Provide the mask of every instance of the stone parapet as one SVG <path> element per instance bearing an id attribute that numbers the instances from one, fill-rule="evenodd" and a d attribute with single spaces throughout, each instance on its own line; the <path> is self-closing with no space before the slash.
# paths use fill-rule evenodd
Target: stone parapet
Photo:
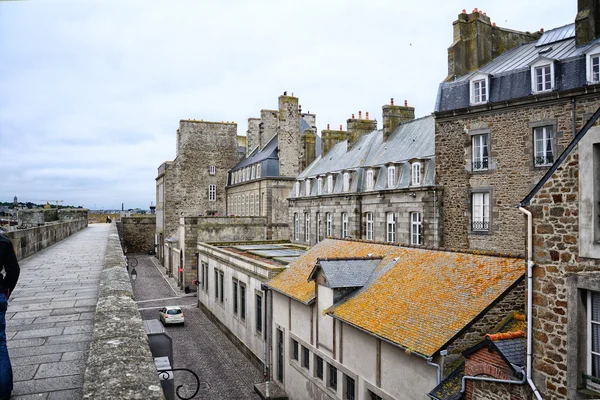
<path id="1" fill-rule="evenodd" d="M 84 379 L 83 399 L 126 399 L 163 400 L 164 398 L 141 317 L 133 297 L 133 293 L 116 228 L 113 224 L 109 237 L 101 279 L 99 296 L 94 321 L 93 339 L 90 347 Z"/>
<path id="2" fill-rule="evenodd" d="M 154 249 L 156 226 L 156 215 L 145 215 L 147 216 L 131 217 L 124 217 L 121 219 L 123 230 L 124 245 L 128 253 L 142 253 L 146 254 L 150 251 Z"/>

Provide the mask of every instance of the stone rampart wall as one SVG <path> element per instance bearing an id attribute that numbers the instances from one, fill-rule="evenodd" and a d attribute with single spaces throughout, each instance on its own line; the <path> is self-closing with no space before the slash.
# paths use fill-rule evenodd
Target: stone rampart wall
<path id="1" fill-rule="evenodd" d="M 124 245 L 128 253 L 147 253 L 154 249 L 156 224 L 156 215 L 147 215 L 149 216 L 125 217 L 121 219 L 123 230 Z"/>

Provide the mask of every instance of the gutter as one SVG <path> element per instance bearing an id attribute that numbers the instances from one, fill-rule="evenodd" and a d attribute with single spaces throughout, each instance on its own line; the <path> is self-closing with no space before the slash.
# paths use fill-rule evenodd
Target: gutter
<path id="1" fill-rule="evenodd" d="M 518 384 L 523 385 L 529 380 L 522 369 L 518 367 L 513 364 L 510 364 L 515 368 L 521 371 L 522 376 L 523 376 L 521 380 L 506 380 L 493 378 L 489 378 L 481 376 L 469 376 L 467 375 L 463 376 L 462 381 L 461 389 L 460 393 L 463 394 L 466 390 L 466 380 L 493 382 L 499 383 Z M 539 393 L 536 395 L 539 396 Z M 541 400 L 541 397 L 538 398 Z"/>
<path id="2" fill-rule="evenodd" d="M 527 280 L 528 284 L 527 289 L 527 346 L 526 379 L 534 394 L 538 400 L 543 400 L 535 384 L 531 378 L 532 374 L 532 303 L 533 281 L 533 269 L 534 263 L 532 259 L 532 215 L 530 211 L 522 207 L 519 207 L 519 211 L 523 212 L 527 217 Z"/>

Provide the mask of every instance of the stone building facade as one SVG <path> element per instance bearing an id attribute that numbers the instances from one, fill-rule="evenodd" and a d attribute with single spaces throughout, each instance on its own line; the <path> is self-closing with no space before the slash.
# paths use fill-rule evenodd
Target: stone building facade
<path id="1" fill-rule="evenodd" d="M 434 117 L 414 118 L 414 107 L 393 105 L 393 98 L 391 104 L 383 107 L 384 130 L 377 130 L 377 121 L 368 119 L 368 114 L 347 120 L 348 131 L 322 130 L 323 154 L 299 175 L 289 198 L 289 213 L 291 232 L 291 239 L 294 243 L 313 245 L 328 237 L 346 237 L 387 242 L 397 242 L 422 246 L 437 246 L 439 241 L 438 223 L 440 218 L 440 188 L 435 185 L 434 138 Z"/>
<path id="2" fill-rule="evenodd" d="M 586 113 L 593 112 L 600 102 L 600 96 L 589 89 L 597 84 L 597 77 L 586 76 L 595 53 L 598 40 L 593 35 L 587 39 L 577 37 L 575 23 L 544 32 L 533 33 L 510 31 L 495 26 L 484 13 L 475 10 L 469 14 L 463 12 L 454 23 L 454 43 L 449 49 L 449 76 L 440 86 L 435 112 L 436 124 L 435 146 L 436 160 L 436 183 L 443 187 L 443 246 L 523 253 L 525 246 L 526 223 L 515 206 L 544 175 L 573 138 Z"/>

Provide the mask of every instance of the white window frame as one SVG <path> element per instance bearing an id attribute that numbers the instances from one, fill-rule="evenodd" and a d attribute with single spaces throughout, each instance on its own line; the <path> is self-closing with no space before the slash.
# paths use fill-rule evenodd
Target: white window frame
<path id="1" fill-rule="evenodd" d="M 472 231 L 485 232 L 490 230 L 490 192 L 474 192 L 471 194 L 472 202 L 472 206 L 471 227 Z"/>
<path id="2" fill-rule="evenodd" d="M 411 212 L 410 215 L 411 226 L 410 227 L 410 245 L 423 245 L 422 217 L 421 212 Z"/>
<path id="3" fill-rule="evenodd" d="M 587 375 L 594 376 L 593 371 L 593 356 L 600 358 L 600 349 L 597 351 L 593 351 L 593 333 L 594 331 L 593 326 L 600 326 L 600 320 L 597 321 L 593 320 L 593 306 L 592 297 L 594 294 L 600 296 L 600 293 L 589 290 L 587 292 L 587 319 L 586 323 L 587 329 L 587 353 L 586 358 L 587 364 L 586 371 Z M 600 391 L 600 385 L 587 380 L 587 385 L 593 390 Z M 599 369 L 595 377 L 600 379 L 600 367 Z"/>
<path id="4" fill-rule="evenodd" d="M 342 214 L 342 229 L 341 233 L 343 239 L 344 238 L 348 237 L 348 213 L 344 212 Z"/>
<path id="5" fill-rule="evenodd" d="M 326 235 L 327 237 L 331 237 L 332 235 L 332 214 L 328 212 L 327 214 L 326 212 Z"/>
<path id="6" fill-rule="evenodd" d="M 305 242 L 311 243 L 310 242 L 310 213 L 306 212 L 308 213 L 305 213 Z"/>
<path id="7" fill-rule="evenodd" d="M 395 242 L 396 240 L 396 217 L 394 212 L 388 212 L 386 215 L 386 241 L 389 242 Z"/>
<path id="8" fill-rule="evenodd" d="M 298 213 L 294 213 L 294 239 L 295 241 L 299 241 L 299 217 Z"/>
<path id="9" fill-rule="evenodd" d="M 212 184 L 209 184 L 209 201 L 216 201 L 216 185 Z"/>
<path id="10" fill-rule="evenodd" d="M 249 213 L 250 216 L 254 216 L 254 194 L 250 194 L 249 199 L 250 199 L 249 202 L 250 202 Z"/>
<path id="11" fill-rule="evenodd" d="M 537 167 L 549 166 L 553 164 L 555 159 L 555 141 L 554 126 L 550 125 L 533 128 L 534 154 L 534 165 Z M 551 147 L 550 152 L 552 155 L 552 161 L 548 162 L 538 163 L 539 158 L 547 159 L 548 151 L 548 143 Z M 538 141 L 538 134 L 541 134 L 541 140 L 542 141 Z M 543 149 L 538 148 L 541 146 L 537 143 L 540 142 Z"/>
<path id="12" fill-rule="evenodd" d="M 256 169 L 256 177 L 257 179 L 261 178 L 261 164 L 257 164 Z"/>
<path id="13" fill-rule="evenodd" d="M 553 60 L 546 59 L 542 59 L 532 64 L 531 65 L 531 75 L 532 93 L 541 93 L 550 91 L 554 89 L 555 85 L 555 73 L 554 64 Z M 537 79 L 538 71 L 549 67 L 550 83 L 549 87 L 546 87 L 546 82 L 544 78 L 543 82 L 543 86 L 542 89 L 538 89 Z M 544 77 L 547 73 L 544 69 L 543 74 Z"/>
<path id="14" fill-rule="evenodd" d="M 252 165 L 251 170 L 251 179 L 255 179 L 256 177 L 256 166 L 254 165 Z"/>
<path id="15" fill-rule="evenodd" d="M 310 196 L 311 194 L 311 181 L 310 179 L 306 179 L 305 182 L 305 196 Z"/>
<path id="16" fill-rule="evenodd" d="M 327 193 L 329 194 L 333 193 L 334 189 L 333 175 L 328 175 L 327 178 Z"/>
<path id="17" fill-rule="evenodd" d="M 470 81 L 470 105 L 484 104 L 489 102 L 489 75 L 483 74 L 476 74 Z"/>
<path id="18" fill-rule="evenodd" d="M 366 215 L 366 239 L 369 240 L 374 240 L 374 220 L 373 213 L 371 212 L 367 212 Z"/>
<path id="19" fill-rule="evenodd" d="M 600 46 L 597 45 L 593 47 L 586 52 L 586 77 L 588 83 L 600 83 Z M 596 66 L 597 68 L 596 76 L 594 76 L 594 62 L 597 62 Z"/>
<path id="20" fill-rule="evenodd" d="M 321 240 L 321 229 L 322 217 L 320 212 L 317 212 L 316 215 L 316 243 L 319 243 Z"/>
<path id="21" fill-rule="evenodd" d="M 417 161 L 416 161 L 411 164 L 411 185 L 416 186 L 421 184 L 422 163 Z"/>
<path id="22" fill-rule="evenodd" d="M 342 191 L 344 192 L 348 192 L 350 189 L 350 173 L 348 172 L 344 172 L 343 175 L 343 184 Z"/>
<path id="23" fill-rule="evenodd" d="M 391 165 L 387 167 L 387 185 L 390 189 L 395 187 L 396 183 L 396 169 L 395 165 Z"/>
<path id="24" fill-rule="evenodd" d="M 366 190 L 368 191 L 372 191 L 374 188 L 374 172 L 372 169 L 368 169 L 366 175 Z"/>
<path id="25" fill-rule="evenodd" d="M 318 179 L 317 177 L 317 195 L 321 195 L 322 194 L 323 184 L 323 180 L 320 176 Z"/>
<path id="26" fill-rule="evenodd" d="M 472 145 L 472 171 L 483 171 L 488 170 L 489 166 L 489 133 L 484 133 L 480 134 L 473 135 L 471 139 Z"/>
<path id="27" fill-rule="evenodd" d="M 212 166 L 209 166 L 209 174 L 211 175 L 215 175 L 216 171 L 216 167 L 214 165 L 210 165 Z"/>

